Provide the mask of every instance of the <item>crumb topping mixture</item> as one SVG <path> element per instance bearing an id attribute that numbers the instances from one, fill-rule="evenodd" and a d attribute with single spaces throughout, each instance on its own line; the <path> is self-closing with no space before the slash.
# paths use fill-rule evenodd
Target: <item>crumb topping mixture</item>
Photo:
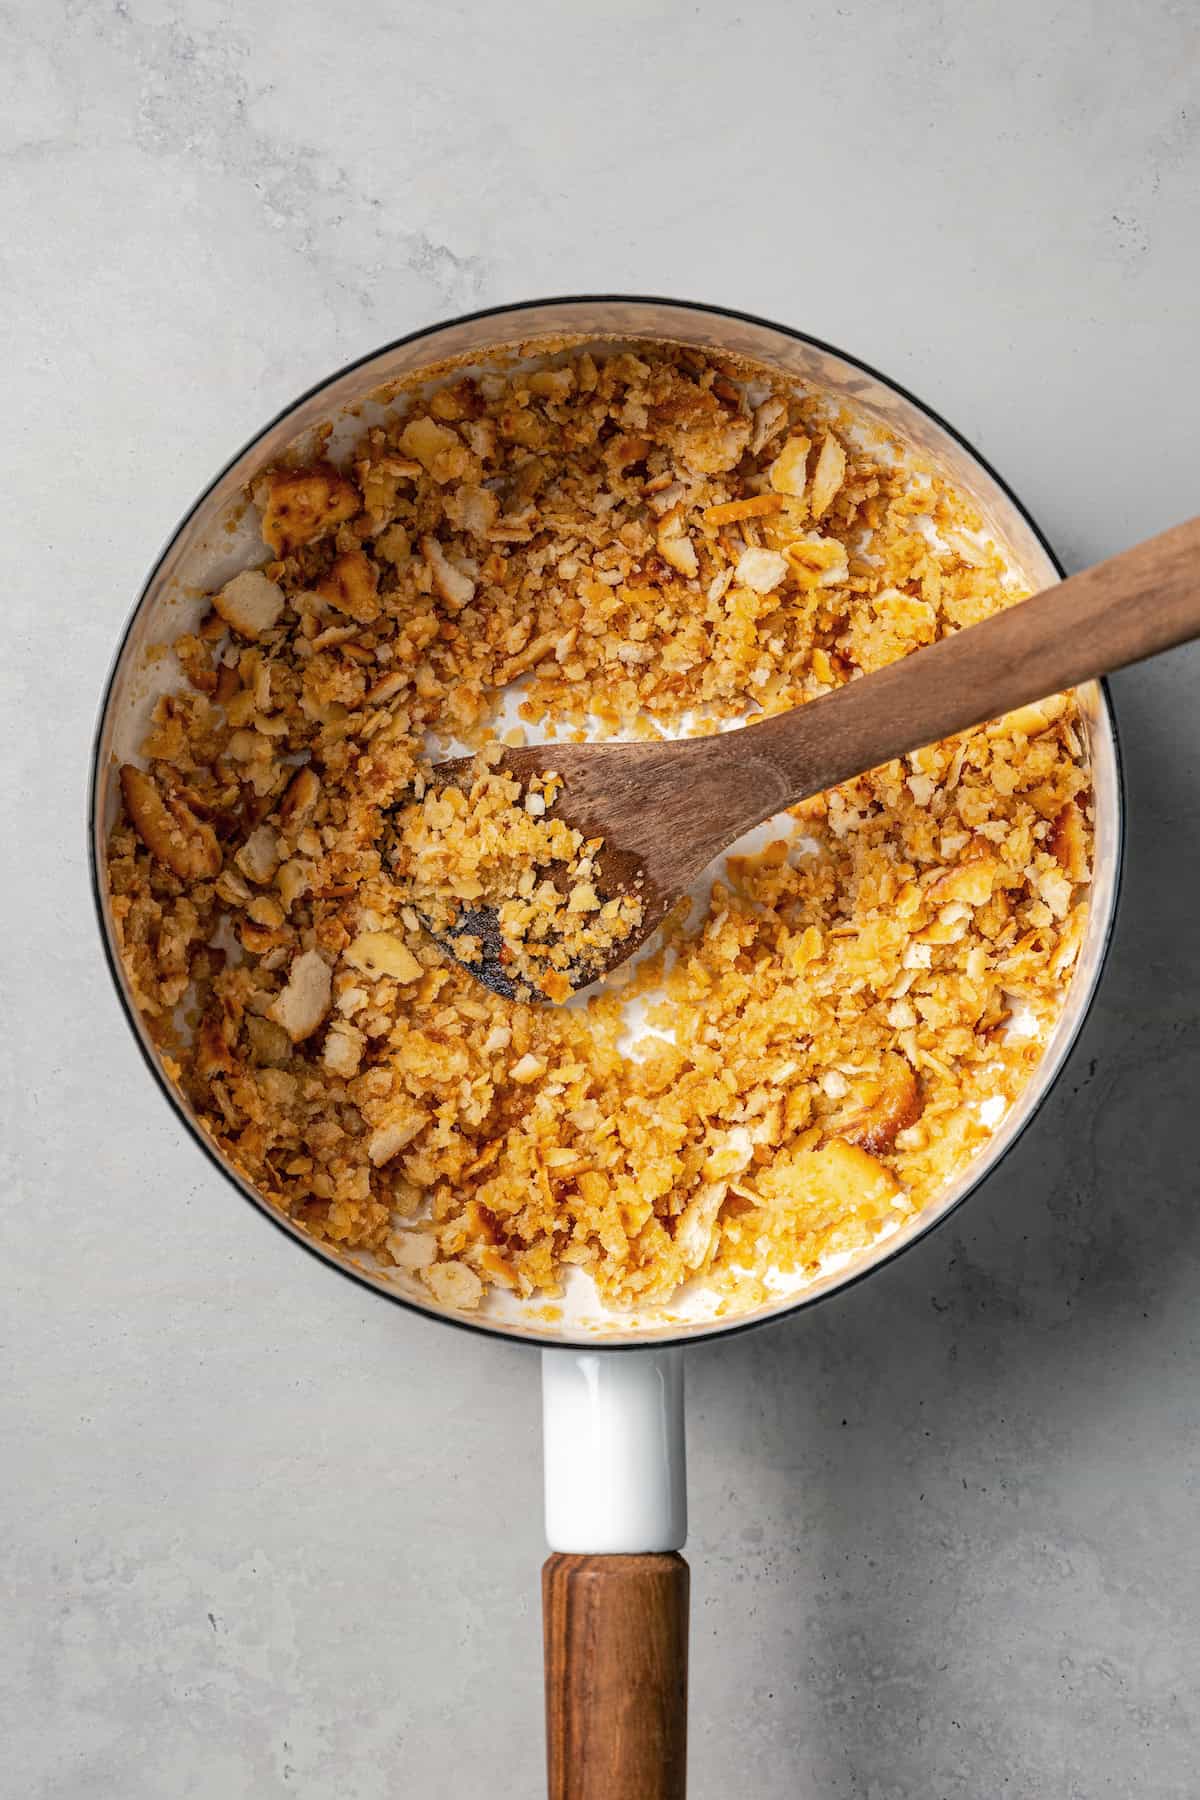
<path id="1" fill-rule="evenodd" d="M 548 912 L 582 933 L 622 928 L 588 897 L 589 847 L 484 762 L 466 808 L 429 784 L 431 735 L 482 750 L 502 732 L 501 700 L 520 681 L 519 716 L 545 736 L 699 730 L 801 704 L 1021 597 L 971 505 L 897 445 L 875 444 L 815 395 L 690 349 L 594 347 L 527 367 L 450 380 L 364 432 L 348 460 L 269 470 L 255 486 L 264 556 L 216 592 L 200 625 L 173 644 L 181 679 L 157 704 L 141 762 L 121 769 L 122 810 L 109 840 L 108 880 L 128 978 L 169 1070 L 222 1152 L 309 1233 L 407 1271 L 447 1306 L 478 1308 L 492 1288 L 555 1296 L 568 1266 L 585 1268 L 613 1306 L 662 1300 L 695 1275 L 753 1302 L 770 1268 L 800 1272 L 929 1203 L 990 1135 L 982 1104 L 1017 1097 L 1062 1002 L 1085 923 L 1093 805 L 1076 705 L 1064 695 L 902 759 L 803 804 L 758 854 L 732 858 L 707 907 L 667 925 L 663 949 L 580 1007 L 507 1000 L 482 988 L 424 930 L 417 909 L 483 897 L 521 865 L 506 929 L 531 974 L 555 975 L 540 927 Z M 628 1050 L 624 1003 L 645 1002 L 643 1036 Z M 396 809 L 405 822 L 394 867 L 380 851 Z"/>
<path id="2" fill-rule="evenodd" d="M 495 953 L 517 996 L 561 1002 L 607 964 L 611 952 L 635 931 L 643 916 L 643 902 L 634 891 L 605 895 L 596 859 L 604 840 L 588 839 L 552 812 L 564 784 L 551 772 L 526 788 L 498 766 L 503 748 L 489 744 L 474 761 L 468 782 L 427 787 L 422 798 L 397 816 L 392 852 L 384 855 L 403 897 L 437 938 L 451 937 L 454 955 L 469 966 L 482 967 L 487 936 L 499 938 Z"/>

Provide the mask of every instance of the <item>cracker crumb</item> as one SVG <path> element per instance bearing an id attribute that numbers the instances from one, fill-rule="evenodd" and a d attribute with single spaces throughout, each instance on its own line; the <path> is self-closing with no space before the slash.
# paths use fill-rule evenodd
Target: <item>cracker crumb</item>
<path id="1" fill-rule="evenodd" d="M 491 908 L 507 975 L 518 990 L 560 1001 L 606 966 L 611 951 L 633 935 L 642 918 L 643 904 L 637 893 L 601 894 L 593 877 L 601 841 L 585 842 L 581 833 L 550 812 L 560 789 L 555 777 L 543 778 L 527 791 L 500 766 L 501 746 L 489 744 L 473 762 L 465 782 L 428 787 L 420 800 L 398 814 L 387 860 L 400 900 L 414 908 L 438 937 L 454 936 L 456 953 L 467 962 L 480 960 L 475 918 L 478 908 Z"/>
<path id="2" fill-rule="evenodd" d="M 776 551 L 758 548 L 749 548 L 742 552 L 735 568 L 735 580 L 761 595 L 769 594 L 784 580 L 788 572 L 788 563 L 784 556 Z"/>
<path id="3" fill-rule="evenodd" d="M 422 1278 L 439 1303 L 454 1310 L 468 1311 L 477 1309 L 483 1297 L 483 1283 L 474 1270 L 462 1262 L 450 1261 L 421 1267 Z"/>
<path id="4" fill-rule="evenodd" d="M 824 437 L 812 478 L 810 505 L 813 516 L 819 519 L 824 515 L 844 482 L 846 469 L 846 455 L 841 445 L 831 432 Z"/>
<path id="5" fill-rule="evenodd" d="M 707 730 L 802 703 L 1001 609 L 1023 591 L 970 502 L 902 445 L 882 452 L 820 396 L 762 370 L 663 345 L 591 347 L 546 362 L 449 378 L 363 430 L 346 463 L 268 469 L 254 486 L 269 563 L 226 582 L 205 620 L 175 645 L 182 681 L 155 704 L 139 761 L 124 766 L 106 865 L 122 959 L 168 1069 L 221 1153 L 314 1238 L 419 1279 L 438 1304 L 470 1312 L 497 1289 L 551 1305 L 568 1267 L 584 1269 L 613 1308 L 659 1303 L 699 1276 L 736 1309 L 767 1296 L 766 1273 L 802 1275 L 933 1203 L 978 1151 L 1031 1076 L 1083 942 L 1093 844 L 1089 776 L 1075 697 L 1063 694 L 866 774 L 804 804 L 761 852 L 730 856 L 707 904 L 676 920 L 624 984 L 555 1008 L 492 994 L 423 930 L 420 915 L 506 894 L 505 944 L 545 993 L 570 980 L 550 949 L 554 933 L 617 934 L 630 921 L 601 889 L 591 848 L 556 813 L 559 783 L 521 791 L 491 750 L 457 801 L 431 777 L 429 736 L 479 752 L 512 722 L 501 714 L 509 682 L 522 728 L 571 736 Z M 623 1051 L 624 1001 L 644 1002 L 649 1030 L 631 1056 Z"/>
<path id="6" fill-rule="evenodd" d="M 282 590 L 261 571 L 247 570 L 233 577 L 213 598 L 213 606 L 218 615 L 243 638 L 256 641 L 275 626 L 286 604 Z"/>
<path id="7" fill-rule="evenodd" d="M 287 983 L 272 1003 L 269 1016 L 282 1026 L 294 1044 L 311 1035 L 325 1016 L 330 1006 L 332 976 L 329 966 L 317 950 L 309 950 L 298 956 L 293 962 Z"/>

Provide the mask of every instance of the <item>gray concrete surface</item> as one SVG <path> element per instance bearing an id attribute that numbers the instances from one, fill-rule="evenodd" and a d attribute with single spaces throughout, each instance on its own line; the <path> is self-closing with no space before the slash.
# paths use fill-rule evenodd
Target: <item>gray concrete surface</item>
<path id="1" fill-rule="evenodd" d="M 18 1800 L 374 1800 L 536 1796 L 540 1785 L 538 1392 L 533 1358 L 410 1321 L 331 1276 L 257 1223 L 181 1137 L 141 1070 L 101 969 L 84 881 L 81 792 L 93 710 L 115 635 L 153 551 L 212 470 L 265 416 L 339 362 L 446 311 L 542 292 L 610 288 L 672 293 L 754 308 L 840 342 L 909 383 L 985 447 L 1076 566 L 1190 513 L 1198 502 L 1200 21 L 1173 0 L 727 6 L 646 0 L 604 6 L 128 0 L 88 6 L 15 0 L 0 13 L 5 562 L 3 696 L 3 1457 L 0 1466 L 2 1791 Z M 1084 1038 L 1044 1117 L 985 1192 L 899 1264 L 810 1318 L 691 1356 L 694 1800 L 815 1795 L 880 1800 L 1196 1795 L 1200 1638 L 1200 1224 L 1196 1178 L 1200 1079 L 1200 714 L 1195 651 L 1117 681 L 1132 804 L 1127 887 L 1111 969 Z"/>

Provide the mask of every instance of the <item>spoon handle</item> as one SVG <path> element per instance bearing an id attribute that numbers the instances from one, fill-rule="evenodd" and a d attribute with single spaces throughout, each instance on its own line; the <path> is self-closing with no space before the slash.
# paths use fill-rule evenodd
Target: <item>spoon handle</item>
<path id="1" fill-rule="evenodd" d="M 1057 692 L 1200 637 L 1200 518 L 1192 519 L 1027 600 L 845 686 L 829 696 L 749 728 L 756 763 L 772 765 L 779 781 L 770 801 L 774 811 L 785 789 L 792 803 L 915 750 Z"/>

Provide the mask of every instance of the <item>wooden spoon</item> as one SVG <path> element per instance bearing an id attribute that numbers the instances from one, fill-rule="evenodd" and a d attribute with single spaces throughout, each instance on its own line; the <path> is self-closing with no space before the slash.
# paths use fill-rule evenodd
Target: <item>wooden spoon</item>
<path id="1" fill-rule="evenodd" d="M 566 784 L 554 812 L 590 839 L 603 838 L 596 887 L 603 898 L 634 889 L 644 902 L 640 927 L 600 961 L 572 971 L 573 987 L 586 985 L 633 955 L 715 857 L 743 832 L 805 799 L 894 759 L 1015 709 L 1200 636 L 1200 521 L 1199 517 L 812 702 L 739 730 L 698 739 L 610 744 L 556 744 L 506 750 L 501 767 L 525 785 L 534 777 L 556 770 Z M 462 965 L 496 991 L 513 996 L 495 911 L 487 906 L 461 912 L 454 933 L 438 938 L 453 954 L 455 937 L 465 932 L 483 943 L 483 957 Z M 472 758 L 437 764 L 435 779 L 469 786 Z"/>

